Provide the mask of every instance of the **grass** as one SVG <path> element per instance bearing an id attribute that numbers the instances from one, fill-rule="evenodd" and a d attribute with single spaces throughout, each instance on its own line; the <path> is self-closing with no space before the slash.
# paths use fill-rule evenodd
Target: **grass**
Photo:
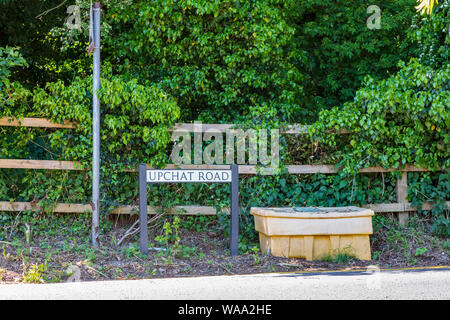
<path id="1" fill-rule="evenodd" d="M 354 261 L 359 260 L 355 257 L 353 248 L 351 246 L 347 246 L 342 249 L 342 250 L 338 249 L 334 250 L 333 254 L 329 254 L 329 255 L 322 258 L 319 260 L 324 261 L 331 262 L 341 264 L 346 264 L 352 261 Z"/>
<path id="2" fill-rule="evenodd" d="M 141 255 L 138 245 L 138 234 L 132 235 L 119 245 L 116 244 L 133 222 L 133 217 L 124 217 L 122 222 L 102 217 L 99 244 L 99 248 L 93 248 L 90 243 L 91 219 L 90 214 L 74 215 L 48 215 L 41 213 L 22 212 L 21 214 L 2 214 L 0 221 L 0 279 L 11 279 L 18 274 L 23 281 L 33 283 L 66 281 L 71 276 L 67 269 L 79 268 L 82 280 L 96 280 L 198 275 L 286 271 L 288 259 L 261 254 L 257 245 L 247 244 L 238 257 L 231 257 L 228 249 L 229 239 L 223 236 L 219 227 L 212 217 L 199 219 L 180 217 L 181 221 L 177 221 L 171 216 L 163 216 L 150 227 L 151 242 L 155 249 L 166 250 L 150 250 L 151 254 L 147 257 Z M 386 267 L 449 264 L 450 243 L 448 239 L 433 235 L 430 221 L 423 217 L 412 217 L 406 227 L 400 226 L 396 220 L 386 216 L 376 215 L 373 220 L 374 234 L 371 238 L 373 259 L 381 266 Z M 345 265 L 361 265 L 365 263 L 356 259 L 352 253 L 352 248 L 345 248 L 323 257 L 321 261 L 309 262 L 299 259 L 289 265 L 297 265 L 301 268 L 339 268 Z M 195 223 L 201 223 L 201 231 L 197 230 Z"/>
<path id="3" fill-rule="evenodd" d="M 449 240 L 433 234 L 432 229 L 432 224 L 427 217 L 417 215 L 409 218 L 407 226 L 400 225 L 397 220 L 392 217 L 377 215 L 373 218 L 374 235 L 372 238 L 372 249 L 378 261 L 389 260 L 393 262 L 403 261 L 412 266 L 416 265 L 421 259 L 422 262 L 443 259 L 448 259 L 450 252 L 446 244 Z"/>

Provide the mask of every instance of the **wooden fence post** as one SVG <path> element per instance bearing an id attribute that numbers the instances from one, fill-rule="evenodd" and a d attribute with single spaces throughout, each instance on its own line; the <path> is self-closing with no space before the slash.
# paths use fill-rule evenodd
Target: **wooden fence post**
<path id="1" fill-rule="evenodd" d="M 407 203 L 408 187 L 407 182 L 408 174 L 405 170 L 405 172 L 403 172 L 401 178 L 397 180 L 396 186 L 397 196 L 397 202 L 400 203 Z M 409 212 L 399 212 L 398 215 L 400 224 L 405 227 L 409 218 Z"/>

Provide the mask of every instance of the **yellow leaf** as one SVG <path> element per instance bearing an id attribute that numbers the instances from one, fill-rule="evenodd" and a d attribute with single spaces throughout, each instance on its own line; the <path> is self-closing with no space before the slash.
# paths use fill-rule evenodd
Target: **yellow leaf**
<path id="1" fill-rule="evenodd" d="M 438 1 L 439 0 L 418 0 L 416 1 L 420 4 L 414 8 L 423 15 L 426 11 L 429 14 L 431 14 L 435 3 L 435 1 L 437 5 Z"/>

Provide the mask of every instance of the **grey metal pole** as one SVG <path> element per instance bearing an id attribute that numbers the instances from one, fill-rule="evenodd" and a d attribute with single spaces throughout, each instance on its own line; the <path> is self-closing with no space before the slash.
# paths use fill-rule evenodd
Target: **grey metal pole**
<path id="1" fill-rule="evenodd" d="M 140 249 L 142 254 L 147 255 L 148 253 L 148 231 L 147 227 L 148 222 L 147 201 L 147 191 L 146 164 L 139 164 L 139 202 L 140 236 Z"/>
<path id="2" fill-rule="evenodd" d="M 93 27 L 94 43 L 93 66 L 93 152 L 92 175 L 92 201 L 93 205 L 92 226 L 92 245 L 98 248 L 99 224 L 99 214 L 100 210 L 99 201 L 99 185 L 100 177 L 99 179 L 100 167 L 100 106 L 97 91 L 100 87 L 100 14 L 101 16 L 100 2 L 95 2 L 93 8 Z"/>
<path id="3" fill-rule="evenodd" d="M 232 180 L 231 183 L 231 197 L 230 230 L 230 255 L 234 256 L 238 255 L 239 224 L 239 179 L 238 164 L 232 164 L 231 167 Z"/>

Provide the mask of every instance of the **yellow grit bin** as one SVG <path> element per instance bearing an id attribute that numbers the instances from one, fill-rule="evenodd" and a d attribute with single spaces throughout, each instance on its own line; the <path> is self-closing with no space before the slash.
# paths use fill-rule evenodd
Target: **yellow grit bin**
<path id="1" fill-rule="evenodd" d="M 261 208 L 255 207 L 251 208 L 251 213 L 254 217 L 255 223 L 255 228 L 259 233 L 261 252 L 281 257 L 303 258 L 307 260 L 317 260 L 343 253 L 353 256 L 361 260 L 371 260 L 371 251 L 369 237 L 373 232 L 372 225 L 372 217 L 375 213 L 371 210 L 352 206 L 346 207 L 327 207 L 273 208 Z"/>

